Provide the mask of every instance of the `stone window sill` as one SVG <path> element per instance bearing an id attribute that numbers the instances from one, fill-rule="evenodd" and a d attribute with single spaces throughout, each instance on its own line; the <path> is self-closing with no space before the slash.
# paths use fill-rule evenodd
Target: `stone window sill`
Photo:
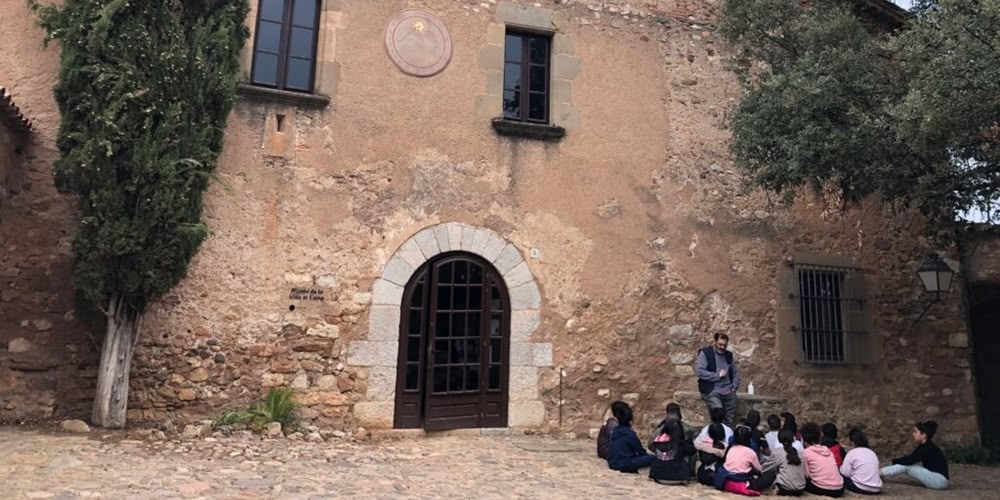
<path id="1" fill-rule="evenodd" d="M 287 91 L 256 86 L 248 84 L 240 84 L 238 88 L 238 94 L 250 100 L 287 104 L 307 108 L 322 109 L 328 107 L 331 101 L 328 96 Z"/>
<path id="2" fill-rule="evenodd" d="M 540 124 L 508 120 L 501 118 L 493 118 L 492 125 L 494 129 L 499 135 L 532 139 L 557 141 L 565 136 L 565 129 L 562 127 L 544 124 Z"/>

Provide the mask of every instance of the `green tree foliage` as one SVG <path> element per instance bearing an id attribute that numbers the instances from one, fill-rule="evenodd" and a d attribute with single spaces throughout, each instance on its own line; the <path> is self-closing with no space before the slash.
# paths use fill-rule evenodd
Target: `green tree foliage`
<path id="1" fill-rule="evenodd" d="M 58 188 L 78 196 L 81 219 L 74 245 L 76 285 L 91 303 L 105 309 L 112 295 L 121 295 L 130 309 L 140 314 L 149 302 L 172 288 L 185 274 L 189 262 L 208 233 L 201 220 L 202 195 L 222 148 L 226 119 L 235 100 L 239 54 L 249 33 L 243 23 L 248 11 L 247 0 L 66 0 L 61 7 L 33 5 L 49 37 L 61 44 L 60 78 L 55 93 L 62 119 L 58 139 L 60 155 L 53 168 Z"/>
<path id="2" fill-rule="evenodd" d="M 720 29 L 735 51 L 733 62 L 746 92 L 730 117 L 734 160 L 754 184 L 792 198 L 799 187 L 836 184 L 848 202 L 876 195 L 888 203 L 919 207 L 937 229 L 951 225 L 959 214 L 996 205 L 1000 191 L 1000 157 L 997 153 L 1000 142 L 1000 0 L 945 0 L 921 2 L 902 30 L 892 35 L 872 29 L 858 17 L 853 0 L 725 0 Z"/>
<path id="3" fill-rule="evenodd" d="M 47 33 L 46 41 L 57 40 L 61 48 L 61 62 L 55 96 L 62 117 L 57 142 L 60 155 L 53 166 L 56 185 L 63 192 L 77 196 L 81 218 L 74 244 L 74 281 L 84 303 L 105 312 L 106 322 L 92 421 L 99 426 L 120 427 L 125 425 L 129 368 L 143 313 L 150 302 L 177 285 L 208 232 L 201 220 L 203 194 L 222 148 L 226 120 L 236 98 L 239 55 L 249 33 L 244 23 L 248 10 L 247 0 L 65 0 L 59 7 L 28 0 Z"/>

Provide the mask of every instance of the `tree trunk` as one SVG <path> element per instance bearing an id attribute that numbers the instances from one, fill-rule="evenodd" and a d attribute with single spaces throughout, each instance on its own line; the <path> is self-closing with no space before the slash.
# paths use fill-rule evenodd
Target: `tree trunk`
<path id="1" fill-rule="evenodd" d="M 139 322 L 141 315 L 127 304 L 121 296 L 115 294 L 110 298 L 107 313 L 107 325 L 102 348 L 97 386 L 91 422 L 96 426 L 108 428 L 121 428 L 125 426 L 129 386 L 129 375 L 132 358 L 139 332 Z"/>

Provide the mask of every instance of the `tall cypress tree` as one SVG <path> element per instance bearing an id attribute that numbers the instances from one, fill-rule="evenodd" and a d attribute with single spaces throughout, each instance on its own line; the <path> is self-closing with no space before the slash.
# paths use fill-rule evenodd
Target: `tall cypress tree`
<path id="1" fill-rule="evenodd" d="M 143 314 L 151 302 L 179 283 L 208 231 L 202 220 L 202 197 L 223 146 L 224 127 L 236 97 L 239 56 L 249 33 L 244 23 L 248 10 L 247 0 L 65 0 L 61 6 L 42 6 L 35 0 L 29 0 L 50 40 L 57 40 L 61 46 L 61 67 L 55 95 L 62 118 L 57 144 L 60 154 L 53 167 L 57 188 L 77 197 L 81 218 L 74 244 L 74 283 L 87 302 L 107 315 L 92 422 L 101 427 L 121 427 L 125 425 L 130 365 Z"/>

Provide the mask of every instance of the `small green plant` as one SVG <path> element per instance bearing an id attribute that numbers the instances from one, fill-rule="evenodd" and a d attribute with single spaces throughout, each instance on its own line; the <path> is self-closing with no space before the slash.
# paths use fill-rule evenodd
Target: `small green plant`
<path id="1" fill-rule="evenodd" d="M 990 449 L 979 445 L 966 445 L 953 447 L 947 450 L 947 456 L 949 461 L 953 463 L 983 465 L 995 462 L 995 457 L 993 457 Z"/>
<path id="2" fill-rule="evenodd" d="M 266 427 L 268 423 L 275 422 L 281 423 L 283 429 L 287 430 L 296 427 L 295 410 L 300 406 L 292 400 L 293 390 L 286 388 L 272 388 L 261 403 L 256 404 L 246 410 L 227 411 L 214 420 L 214 427 L 245 425 L 259 431 Z"/>

